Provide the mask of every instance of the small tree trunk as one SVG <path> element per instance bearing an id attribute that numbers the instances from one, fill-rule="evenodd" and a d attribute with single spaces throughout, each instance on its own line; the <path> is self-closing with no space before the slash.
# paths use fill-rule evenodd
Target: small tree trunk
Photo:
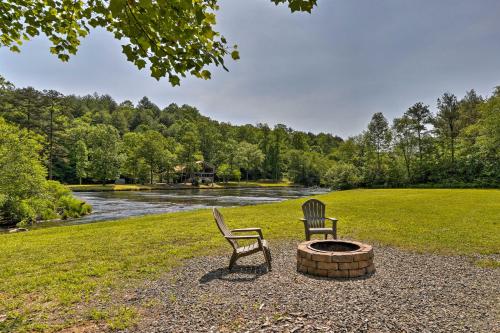
<path id="1" fill-rule="evenodd" d="M 50 119 L 49 138 L 49 180 L 52 180 L 53 176 L 53 111 L 54 113 L 53 106 L 52 107 L 50 111 Z"/>

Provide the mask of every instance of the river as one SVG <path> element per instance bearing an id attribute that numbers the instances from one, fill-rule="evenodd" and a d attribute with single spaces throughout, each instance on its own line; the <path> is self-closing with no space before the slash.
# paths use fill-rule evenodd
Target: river
<path id="1" fill-rule="evenodd" d="M 238 206 L 252 205 L 266 203 L 278 202 L 288 199 L 298 198 L 318 194 L 325 193 L 326 189 L 294 187 L 261 187 L 263 188 L 215 189 L 193 189 L 154 191 L 81 192 L 74 192 L 76 196 L 84 200 L 94 208 L 92 214 L 76 219 L 60 222 L 66 224 L 80 224 L 98 221 L 111 220 L 143 215 L 184 211 L 213 207 Z"/>

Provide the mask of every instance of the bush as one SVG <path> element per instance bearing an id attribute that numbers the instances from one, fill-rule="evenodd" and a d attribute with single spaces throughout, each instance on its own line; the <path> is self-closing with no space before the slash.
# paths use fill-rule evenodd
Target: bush
<path id="1" fill-rule="evenodd" d="M 323 184 L 332 188 L 341 190 L 354 188 L 358 186 L 362 179 L 359 172 L 355 166 L 351 164 L 347 163 L 336 163 L 328 169 L 323 178 Z"/>
<path id="2" fill-rule="evenodd" d="M 91 213 L 91 206 L 87 204 L 83 201 L 73 196 L 72 192 L 65 186 L 55 181 L 47 181 L 47 190 L 49 199 L 53 204 L 52 211 L 56 213 L 58 217 L 64 219 L 71 218 L 75 218 Z"/>
<path id="3" fill-rule="evenodd" d="M 91 206 L 87 204 L 83 201 L 76 198 L 72 196 L 62 196 L 58 202 L 58 208 L 60 211 L 60 217 L 63 219 L 71 218 L 75 218 L 91 213 Z"/>

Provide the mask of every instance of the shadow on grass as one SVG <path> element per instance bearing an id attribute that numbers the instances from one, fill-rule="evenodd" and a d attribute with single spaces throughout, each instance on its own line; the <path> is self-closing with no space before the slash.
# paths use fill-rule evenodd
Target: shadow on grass
<path id="1" fill-rule="evenodd" d="M 220 280 L 232 282 L 249 282 L 254 281 L 260 277 L 268 272 L 266 263 L 264 263 L 259 265 L 235 265 L 230 271 L 227 267 L 223 268 L 219 268 L 211 271 L 202 276 L 198 281 L 202 284 L 208 283 L 214 280 Z"/>

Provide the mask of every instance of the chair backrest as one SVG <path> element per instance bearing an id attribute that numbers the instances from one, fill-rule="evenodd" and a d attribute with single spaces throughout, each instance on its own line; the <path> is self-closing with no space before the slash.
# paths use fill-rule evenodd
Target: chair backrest
<path id="1" fill-rule="evenodd" d="M 320 201 L 316 199 L 311 199 L 307 201 L 302 205 L 303 214 L 309 228 L 324 228 L 325 224 L 325 204 Z"/>
<path id="2" fill-rule="evenodd" d="M 213 215 L 217 225 L 219 229 L 222 234 L 228 241 L 235 250 L 238 246 L 238 242 L 237 244 L 236 240 L 233 240 L 226 238 L 232 236 L 231 232 L 226 225 L 224 221 L 224 219 L 221 213 L 215 208 L 213 208 Z"/>

